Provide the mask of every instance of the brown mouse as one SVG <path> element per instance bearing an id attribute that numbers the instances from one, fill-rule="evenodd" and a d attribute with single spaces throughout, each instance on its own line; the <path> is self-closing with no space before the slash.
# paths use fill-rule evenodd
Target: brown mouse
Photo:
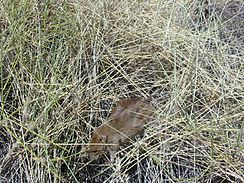
<path id="1" fill-rule="evenodd" d="M 150 117 L 151 117 L 155 110 L 155 109 L 150 103 L 138 98 L 131 98 L 129 99 L 124 99 L 119 102 L 112 111 L 107 121 L 103 124 L 97 128 L 95 128 L 93 132 L 91 141 L 88 149 L 88 153 L 90 160 L 98 159 L 99 155 L 104 154 L 109 151 L 110 155 L 110 160 L 113 161 L 114 156 L 118 149 L 120 144 L 131 137 L 142 131 L 145 124 L 150 121 Z"/>

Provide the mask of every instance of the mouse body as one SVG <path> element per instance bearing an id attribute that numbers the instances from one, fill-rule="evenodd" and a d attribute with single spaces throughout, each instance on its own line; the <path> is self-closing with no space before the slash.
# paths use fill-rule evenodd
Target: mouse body
<path id="1" fill-rule="evenodd" d="M 129 139 L 143 130 L 145 124 L 149 122 L 153 113 L 154 113 L 155 109 L 150 103 L 138 98 L 132 98 L 128 99 L 124 99 L 118 102 L 112 111 L 107 121 L 99 127 L 94 129 L 88 150 L 88 154 L 91 161 L 92 160 L 96 159 L 102 154 L 106 154 L 109 150 L 110 156 L 110 160 L 113 161 L 115 153 L 117 152 L 120 144 Z"/>

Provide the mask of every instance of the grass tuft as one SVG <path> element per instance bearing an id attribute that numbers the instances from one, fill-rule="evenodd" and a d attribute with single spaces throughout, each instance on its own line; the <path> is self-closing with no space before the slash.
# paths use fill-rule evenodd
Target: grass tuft
<path id="1" fill-rule="evenodd" d="M 167 0 L 163 1 L 154 0 L 148 1 L 139 0 L 129 1 L 122 0 L 82 1 L 29 1 L 5 0 L 0 3 L 0 125 L 0 182 L 244 182 L 244 77 L 243 2 L 237 0 L 231 1 L 200 1 L 196 0 L 180 1 Z M 144 133 L 135 137 L 135 142 L 122 146 L 114 163 L 106 163 L 102 157 L 95 162 L 89 162 L 86 151 L 93 129 L 105 121 L 113 105 L 121 99 L 135 96 L 150 99 L 157 110 L 154 119 L 145 129 Z"/>

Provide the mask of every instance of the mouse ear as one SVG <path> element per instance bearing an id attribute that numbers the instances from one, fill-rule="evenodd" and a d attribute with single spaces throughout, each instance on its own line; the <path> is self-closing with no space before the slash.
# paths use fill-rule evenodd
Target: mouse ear
<path id="1" fill-rule="evenodd" d="M 100 135 L 100 138 L 102 142 L 106 142 L 107 140 L 107 136 L 105 135 Z"/>

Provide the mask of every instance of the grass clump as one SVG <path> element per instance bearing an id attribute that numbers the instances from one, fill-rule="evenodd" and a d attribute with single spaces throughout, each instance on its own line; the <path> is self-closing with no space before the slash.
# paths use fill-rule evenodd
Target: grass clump
<path id="1" fill-rule="evenodd" d="M 6 0 L 0 3 L 0 38 L 1 43 L 0 54 L 0 104 L 1 108 L 0 123 L 0 182 L 153 182 L 244 182 L 243 136 L 244 130 L 244 112 L 243 37 L 243 3 L 239 1 L 204 2 L 195 0 L 183 1 L 166 0 L 162 1 L 126 1 L 122 0 L 110 1 L 105 0 L 99 1 L 20 1 Z M 121 149 L 115 162 L 111 164 L 105 163 L 102 158 L 94 163 L 89 162 L 85 152 L 93 128 L 103 123 L 114 103 L 120 99 L 134 96 L 145 98 L 150 97 L 157 110 L 154 121 L 146 127 L 144 134 L 133 143 L 125 146 Z"/>

